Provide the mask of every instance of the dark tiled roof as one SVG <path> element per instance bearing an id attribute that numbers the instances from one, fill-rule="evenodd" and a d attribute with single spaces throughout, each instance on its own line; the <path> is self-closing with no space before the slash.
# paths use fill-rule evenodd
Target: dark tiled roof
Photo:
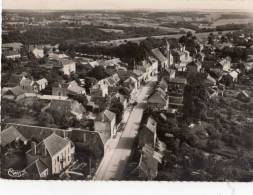
<path id="1" fill-rule="evenodd" d="M 111 135 L 111 131 L 110 124 L 107 122 L 95 121 L 94 124 L 94 129 L 99 135 L 101 139 L 103 144 L 107 144 L 105 143 L 110 139 Z"/>
<path id="2" fill-rule="evenodd" d="M 156 133 L 157 127 L 157 122 L 151 117 L 149 117 L 147 121 L 146 126 L 152 133 Z"/>
<path id="3" fill-rule="evenodd" d="M 40 160 L 38 159 L 34 161 L 30 164 L 24 169 L 28 174 L 33 174 L 31 175 L 38 174 L 38 176 L 42 173 L 47 169 L 49 168 Z"/>
<path id="4" fill-rule="evenodd" d="M 148 103 L 151 103 L 164 105 L 166 104 L 166 100 L 164 95 L 165 94 L 161 93 L 161 91 L 156 91 L 155 93 L 151 95 L 148 99 Z"/>
<path id="5" fill-rule="evenodd" d="M 64 148 L 69 144 L 69 141 L 53 133 L 53 134 L 48 137 L 44 140 L 43 141 L 44 144 L 51 157 L 52 157 Z"/>
<path id="6" fill-rule="evenodd" d="M 152 49 L 151 51 L 155 58 L 156 58 L 161 62 L 165 62 L 167 59 L 166 58 L 157 47 L 156 49 Z"/>
<path id="7" fill-rule="evenodd" d="M 15 86 L 17 87 L 13 87 L 13 88 L 8 91 L 10 91 L 16 96 L 18 96 L 23 94 L 26 92 L 19 86 Z"/>
<path id="8" fill-rule="evenodd" d="M 173 78 L 169 79 L 169 83 L 183 84 L 187 84 L 187 79 L 185 78 L 175 77 L 177 78 Z"/>
<path id="9" fill-rule="evenodd" d="M 16 140 L 19 139 L 23 141 L 24 142 L 28 140 L 13 126 L 11 126 L 1 132 L 0 136 L 1 138 L 1 144 L 2 146 L 6 146 L 7 144 L 11 143 Z"/>

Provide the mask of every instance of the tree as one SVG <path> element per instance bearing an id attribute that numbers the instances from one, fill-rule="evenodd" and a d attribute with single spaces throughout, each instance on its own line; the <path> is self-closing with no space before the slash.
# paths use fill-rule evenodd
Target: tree
<path id="1" fill-rule="evenodd" d="M 39 124 L 42 126 L 49 127 L 53 127 L 54 125 L 54 120 L 53 116 L 49 113 L 47 112 L 44 112 L 40 113 L 40 114 L 38 118 Z"/>
<path id="2" fill-rule="evenodd" d="M 206 76 L 202 73 L 193 73 L 189 74 L 187 79 L 189 84 L 185 87 L 184 92 L 184 106 L 183 110 L 184 118 L 189 121 L 194 120 L 198 120 L 205 119 L 207 118 L 206 114 L 207 110 L 208 95 L 207 90 L 203 83 L 204 80 Z"/>
<path id="3" fill-rule="evenodd" d="M 105 68 L 102 66 L 97 66 L 94 68 L 89 72 L 88 71 L 88 76 L 96 78 L 98 80 L 104 79 L 105 78 L 109 76 L 106 72 Z"/>
<path id="4" fill-rule="evenodd" d="M 213 33 L 210 33 L 208 37 L 208 44 L 214 45 L 212 44 L 214 44 L 214 37 Z"/>
<path id="5" fill-rule="evenodd" d="M 123 107 L 123 106 L 120 101 L 113 99 L 115 100 L 112 100 L 109 110 L 115 113 L 116 115 L 116 122 L 119 123 L 121 121 L 124 108 Z"/>

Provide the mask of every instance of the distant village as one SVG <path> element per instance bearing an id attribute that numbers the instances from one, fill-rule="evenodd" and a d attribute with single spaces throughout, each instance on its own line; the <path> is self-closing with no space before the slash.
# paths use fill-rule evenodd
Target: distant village
<path id="1" fill-rule="evenodd" d="M 122 179 L 141 180 L 181 180 L 185 178 L 200 180 L 226 180 L 218 175 L 212 176 L 214 170 L 201 164 L 205 160 L 214 162 L 213 167 L 218 166 L 219 162 L 231 164 L 231 159 L 237 159 L 239 150 L 246 151 L 239 154 L 247 160 L 247 168 L 241 167 L 245 173 L 242 178 L 233 175 L 226 176 L 235 180 L 251 180 L 252 176 L 252 146 L 251 141 L 242 141 L 234 135 L 243 136 L 247 139 L 253 138 L 253 104 L 252 100 L 253 70 L 253 32 L 239 31 L 234 33 L 222 34 L 210 34 L 206 42 L 201 41 L 189 32 L 178 40 L 176 45 L 169 39 L 162 39 L 162 44 L 158 47 L 145 48 L 145 59 L 133 62 L 131 70 L 127 63 L 121 59 L 110 56 L 84 55 L 79 52 L 63 52 L 60 45 L 43 44 L 25 45 L 19 42 L 2 43 L 2 66 L 1 109 L 2 113 L 1 132 L 1 175 L 6 178 L 25 179 L 79 179 L 88 180 L 106 177 L 101 174 L 104 164 L 110 164 L 113 159 L 109 154 L 117 150 L 117 143 L 121 143 L 124 137 L 127 151 L 131 151 L 131 155 L 126 154 L 126 164 Z M 231 133 L 233 125 L 236 129 L 247 128 L 247 132 Z M 130 130 L 137 132 L 130 138 L 125 132 Z M 190 169 L 187 173 L 181 172 L 186 166 Z M 173 176 L 180 172 L 180 176 Z M 233 54 L 238 52 L 238 57 Z M 237 107 L 243 105 L 243 109 Z M 222 164 L 223 168 L 228 164 Z"/>

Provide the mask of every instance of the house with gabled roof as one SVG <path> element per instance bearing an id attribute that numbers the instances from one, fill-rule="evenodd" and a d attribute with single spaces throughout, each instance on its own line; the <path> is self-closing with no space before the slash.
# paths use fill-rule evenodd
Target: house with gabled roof
<path id="1" fill-rule="evenodd" d="M 39 159 L 36 160 L 32 162 L 33 163 L 28 164 L 28 166 L 23 170 L 25 174 L 24 177 L 25 178 L 37 180 L 35 179 L 46 179 L 48 177 L 49 173 L 49 171 L 47 165 L 42 161 Z"/>
<path id="2" fill-rule="evenodd" d="M 158 60 L 158 63 L 160 67 L 160 69 L 167 69 L 169 64 L 169 62 L 167 58 L 163 55 L 159 49 L 160 48 L 154 48 L 156 49 L 152 49 L 151 52 L 154 57 Z"/>
<path id="3" fill-rule="evenodd" d="M 46 78 L 42 78 L 42 79 L 35 81 L 33 85 L 33 90 L 36 92 L 43 91 L 41 90 L 45 89 L 48 84 L 48 82 Z"/>
<path id="4" fill-rule="evenodd" d="M 168 83 L 168 91 L 169 95 L 181 95 L 179 96 L 183 95 L 185 85 L 187 84 L 187 79 L 182 77 L 174 77 L 176 78 L 171 78 L 167 81 Z"/>
<path id="5" fill-rule="evenodd" d="M 39 159 L 48 169 L 48 175 L 55 175 L 60 174 L 63 170 L 69 166 L 72 161 L 73 161 L 74 157 L 75 148 L 73 144 L 69 139 L 65 138 L 62 137 L 54 133 L 49 136 L 39 143 L 32 142 L 32 146 L 30 150 L 26 152 L 26 156 L 28 164 L 32 164 L 33 163 Z"/>
<path id="6" fill-rule="evenodd" d="M 168 99 L 165 91 L 162 91 L 164 90 L 158 87 L 153 94 L 150 95 L 147 102 L 148 108 L 152 109 L 153 110 L 167 110 L 168 106 Z"/>
<path id="7" fill-rule="evenodd" d="M 80 86 L 79 85 L 76 81 L 70 81 L 72 82 L 68 83 L 68 85 L 67 89 L 70 94 L 77 95 L 84 95 L 86 94 L 86 90 Z"/>
<path id="8" fill-rule="evenodd" d="M 193 61 L 187 64 L 187 71 L 190 72 L 200 72 L 202 67 L 202 63 L 200 61 L 196 60 L 194 61 Z"/>
<path id="9" fill-rule="evenodd" d="M 20 86 L 23 90 L 30 91 L 34 88 L 32 87 L 34 83 L 34 81 L 28 78 L 24 77 L 23 76 L 20 82 Z"/>
<path id="10" fill-rule="evenodd" d="M 110 140 L 116 133 L 116 114 L 107 109 L 103 112 L 98 114 L 96 118 L 95 117 L 94 126 L 94 130 L 99 133 L 103 143 L 107 146 Z"/>
<path id="11" fill-rule="evenodd" d="M 51 100 L 48 107 L 51 111 L 56 112 L 61 116 L 63 117 L 65 115 L 70 114 L 74 115 L 77 120 L 81 120 L 85 111 L 85 110 L 82 104 L 75 100 L 65 99 L 60 99 L 58 100 Z"/>
<path id="12" fill-rule="evenodd" d="M 99 65 L 98 61 L 91 61 L 93 62 L 88 62 L 89 65 L 93 68 L 98 67 L 96 66 L 100 66 Z"/>
<path id="13" fill-rule="evenodd" d="M 141 155 L 138 167 L 139 173 L 139 177 L 151 180 L 156 178 L 158 174 L 158 167 L 161 162 L 162 164 L 163 155 L 161 152 L 157 151 L 152 147 L 146 144 L 142 149 L 141 154 Z"/>
<path id="14" fill-rule="evenodd" d="M 18 42 L 14 42 L 10 43 L 4 43 L 2 44 L 2 48 L 3 50 L 7 50 L 20 51 L 23 46 L 23 44 Z"/>
<path id="15" fill-rule="evenodd" d="M 229 71 L 231 67 L 231 58 L 229 57 L 225 57 L 227 58 L 224 58 L 219 61 L 218 60 L 217 67 L 224 71 Z"/>
<path id="16" fill-rule="evenodd" d="M 34 58 L 43 58 L 45 54 L 44 53 L 44 47 L 40 45 L 36 46 L 32 46 L 32 44 L 29 48 L 30 52 L 36 57 Z"/>
<path id="17" fill-rule="evenodd" d="M 25 145 L 27 144 L 28 140 L 28 139 L 23 136 L 19 131 L 18 129 L 13 126 L 9 126 L 9 127 L 0 132 L 1 143 L 0 141 L 1 147 L 3 147 L 4 148 L 16 143 L 16 142 L 20 141 Z"/>
<path id="18" fill-rule="evenodd" d="M 68 75 L 68 77 L 71 73 L 75 73 L 76 71 L 76 63 L 74 61 L 67 59 L 61 59 L 60 58 L 59 63 L 61 66 L 62 67 L 61 70 L 62 71 L 64 75 Z"/>
<path id="19" fill-rule="evenodd" d="M 139 146 L 142 147 L 147 144 L 148 145 L 154 148 L 156 144 L 157 136 L 157 123 L 152 117 L 148 117 L 147 121 L 143 127 L 141 128 L 139 136 Z"/>
<path id="20" fill-rule="evenodd" d="M 21 88 L 20 86 L 15 86 L 17 87 L 14 87 L 7 89 L 5 93 L 4 93 L 2 97 L 6 99 L 14 100 L 19 99 L 25 96 L 26 91 Z"/>
<path id="21" fill-rule="evenodd" d="M 21 58 L 21 56 L 20 52 L 11 50 L 6 50 L 8 51 L 4 51 L 3 54 L 5 59 L 12 59 L 13 60 Z"/>

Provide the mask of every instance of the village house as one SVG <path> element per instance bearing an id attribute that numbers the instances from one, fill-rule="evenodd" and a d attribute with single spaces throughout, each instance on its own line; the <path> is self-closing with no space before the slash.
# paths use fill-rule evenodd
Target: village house
<path id="1" fill-rule="evenodd" d="M 165 92 L 167 93 L 168 91 L 168 82 L 167 81 L 163 76 L 158 85 L 158 88 L 160 88 Z"/>
<path id="2" fill-rule="evenodd" d="M 151 54 L 158 60 L 158 67 L 159 65 L 158 70 L 159 72 L 165 69 L 168 69 L 169 67 L 169 61 L 161 52 L 159 48 L 156 48 L 151 50 Z"/>
<path id="3" fill-rule="evenodd" d="M 76 71 L 76 63 L 74 61 L 66 59 L 63 59 L 59 60 L 59 62 L 62 67 L 61 69 L 64 75 L 68 75 L 68 77 L 71 73 L 75 73 Z"/>
<path id="4" fill-rule="evenodd" d="M 129 90 L 126 88 L 123 87 L 119 88 L 119 89 L 115 96 L 120 102 L 123 106 L 124 110 L 127 108 L 130 97 L 130 93 L 131 94 Z"/>
<path id="5" fill-rule="evenodd" d="M 95 84 L 97 85 L 93 85 L 91 89 L 90 87 L 90 96 L 97 96 L 104 97 L 108 96 L 108 86 L 106 85 L 101 85 Z"/>
<path id="6" fill-rule="evenodd" d="M 129 94 L 131 98 L 134 96 L 137 91 L 139 87 L 139 83 L 137 79 L 135 77 L 131 76 L 129 78 L 123 82 L 122 86 L 128 89 L 130 94 Z"/>
<path id="7" fill-rule="evenodd" d="M 150 95 L 147 102 L 148 108 L 155 111 L 166 110 L 168 109 L 168 105 L 169 101 L 167 97 L 166 92 L 162 89 L 158 87 L 152 95 Z"/>
<path id="8" fill-rule="evenodd" d="M 182 109 L 183 105 L 183 98 L 184 88 L 187 83 L 187 80 L 185 78 L 181 78 L 177 77 L 176 78 L 170 79 L 166 82 L 168 82 L 168 93 L 167 91 L 168 96 L 169 108 L 178 109 Z"/>
<path id="9" fill-rule="evenodd" d="M 203 63 L 205 58 L 205 54 L 203 52 L 199 52 L 196 54 L 196 58 L 195 56 L 196 60 L 197 60 L 202 63 Z"/>
<path id="10" fill-rule="evenodd" d="M 253 61 L 251 62 L 246 62 L 242 65 L 244 65 L 244 68 L 245 72 L 249 72 L 253 70 Z"/>
<path id="11" fill-rule="evenodd" d="M 141 156 L 139 162 L 138 169 L 139 177 L 150 180 L 152 180 L 156 178 L 158 174 L 158 168 L 160 163 L 162 163 L 163 154 L 161 152 L 157 151 L 152 147 L 148 145 L 144 145 L 143 149 L 142 147 Z"/>
<path id="12" fill-rule="evenodd" d="M 184 88 L 187 83 L 187 79 L 186 78 L 176 77 L 177 78 L 172 78 L 167 81 L 168 83 L 168 94 L 171 95 L 178 95 L 182 96 L 184 92 Z"/>
<path id="13" fill-rule="evenodd" d="M 60 84 L 57 86 L 53 86 L 52 89 L 52 95 L 55 96 L 61 96 L 66 97 L 67 95 L 67 89 L 68 88 L 64 87 L 65 86 Z"/>
<path id="14" fill-rule="evenodd" d="M 28 78 L 24 77 L 23 77 L 20 82 L 20 87 L 24 90 L 28 92 L 35 92 L 37 93 L 44 89 L 45 89 L 48 84 L 48 83 L 47 79 L 43 78 L 37 81 L 34 81 Z"/>
<path id="15" fill-rule="evenodd" d="M 45 89 L 48 84 L 48 83 L 47 79 L 43 78 L 39 80 L 38 79 L 35 83 L 34 81 L 33 88 L 33 90 L 36 92 L 43 91 L 41 90 Z"/>
<path id="16" fill-rule="evenodd" d="M 32 91 L 33 89 L 34 81 L 28 78 L 24 77 L 23 77 L 20 82 L 20 86 L 23 90 L 28 91 Z"/>
<path id="17" fill-rule="evenodd" d="M 7 51 L 3 51 L 3 55 L 5 59 L 12 59 L 13 60 L 22 58 L 21 57 L 21 55 L 18 51 L 8 50 Z"/>
<path id="18" fill-rule="evenodd" d="M 223 60 L 218 61 L 217 65 L 216 66 L 222 70 L 225 71 L 229 71 L 231 67 L 231 58 L 230 57 L 226 57 L 226 58 L 221 59 Z"/>
<path id="19" fill-rule="evenodd" d="M 3 43 L 2 45 L 2 49 L 3 51 L 8 50 L 17 51 L 15 52 L 20 52 L 20 51 L 23 46 L 23 44 L 18 42 L 14 42 L 12 43 Z"/>
<path id="20" fill-rule="evenodd" d="M 86 94 L 86 90 L 84 88 L 80 87 L 76 81 L 70 81 L 72 82 L 68 83 L 68 88 L 67 86 L 68 93 L 75 95 L 84 95 Z"/>
<path id="21" fill-rule="evenodd" d="M 35 161 L 40 160 L 45 166 L 44 170 L 39 172 L 41 172 L 43 177 L 47 177 L 49 175 L 57 175 L 59 174 L 66 168 L 70 165 L 74 158 L 74 156 L 75 148 L 73 144 L 69 139 L 65 138 L 62 137 L 54 133 L 53 133 L 42 141 L 43 142 L 38 143 L 32 142 L 30 150 L 26 152 L 26 156 L 28 164 L 27 170 L 34 162 Z M 46 168 L 48 168 L 48 172 L 47 173 Z"/>
<path id="22" fill-rule="evenodd" d="M 201 62 L 200 62 L 196 60 L 194 61 L 193 61 L 188 64 L 187 65 L 187 71 L 190 72 L 200 72 L 202 67 L 202 66 Z"/>
<path id="23" fill-rule="evenodd" d="M 9 126 L 9 127 L 0 132 L 0 136 L 1 140 L 0 145 L 1 143 L 2 152 L 6 151 L 6 149 L 14 147 L 14 148 L 18 146 L 19 142 L 21 142 L 25 145 L 27 145 L 28 140 L 13 126 Z"/>
<path id="24" fill-rule="evenodd" d="M 166 70 L 163 75 L 163 77 L 166 77 L 166 79 L 171 79 L 176 77 L 176 70 L 174 69 L 168 69 L 170 70 Z"/>
<path id="25" fill-rule="evenodd" d="M 109 66 L 114 66 L 115 67 L 120 66 L 122 62 L 121 61 L 119 58 L 112 58 L 114 59 L 104 60 L 99 61 L 99 65 L 106 67 L 105 68 Z"/>
<path id="26" fill-rule="evenodd" d="M 63 59 L 67 59 L 70 57 L 63 53 L 56 53 L 50 52 L 48 56 L 49 60 L 53 60 L 57 61 Z"/>
<path id="27" fill-rule="evenodd" d="M 94 130 L 99 133 L 103 142 L 105 146 L 106 149 L 109 145 L 110 140 L 112 139 L 115 134 L 116 136 L 116 129 L 117 131 L 116 124 L 116 114 L 108 110 L 106 110 L 103 112 L 98 114 L 96 118 L 95 117 L 94 126 Z"/>
<path id="28" fill-rule="evenodd" d="M 99 136 L 101 135 L 97 132 L 84 129 L 71 129 L 71 133 L 70 133 L 69 137 L 71 140 L 75 145 L 76 150 L 80 149 L 79 148 L 83 150 L 84 148 L 86 151 L 90 151 L 96 158 L 101 159 L 104 155 L 105 150 L 104 145 L 105 143 L 101 142 L 106 140 L 103 139 L 104 138 Z M 100 162 L 99 160 L 98 164 Z"/>
<path id="29" fill-rule="evenodd" d="M 192 61 L 192 57 L 190 56 L 189 51 L 185 50 L 185 47 L 181 46 L 180 49 L 174 49 L 171 51 L 174 61 L 174 66 L 178 73 L 179 72 L 185 72 L 187 68 L 186 69 L 187 65 L 188 64 Z"/>
<path id="30" fill-rule="evenodd" d="M 2 97 L 5 99 L 15 100 L 24 97 L 25 92 L 26 93 L 20 86 L 15 86 L 17 87 L 14 87 L 6 89 L 6 90 L 3 94 L 2 92 Z"/>
<path id="31" fill-rule="evenodd" d="M 240 91 L 237 95 L 237 99 L 239 99 L 241 101 L 246 103 L 250 101 L 250 95 L 244 90 Z"/>
<path id="32" fill-rule="evenodd" d="M 208 74 L 204 82 L 205 86 L 209 87 L 212 86 L 216 86 L 217 82 L 216 79 L 215 79 L 209 74 Z"/>
<path id="33" fill-rule="evenodd" d="M 174 49 L 172 50 L 172 54 L 174 59 L 174 63 L 179 63 L 184 62 L 188 63 L 192 61 L 192 57 L 190 55 L 189 50 L 188 52 L 185 48 L 185 46 L 181 46 L 180 49 Z"/>
<path id="34" fill-rule="evenodd" d="M 237 70 L 233 70 L 227 74 L 223 75 L 222 80 L 221 78 L 221 82 L 226 83 L 224 84 L 229 85 L 232 81 L 233 83 L 238 81 L 238 77 L 240 73 L 240 71 L 238 68 Z"/>
<path id="35" fill-rule="evenodd" d="M 169 95 L 168 97 L 169 101 L 168 99 L 169 103 L 169 108 L 176 109 L 177 109 L 181 110 L 183 106 L 183 96 L 179 96 Z"/>
<path id="36" fill-rule="evenodd" d="M 149 80 L 153 80 L 157 81 L 158 79 L 158 70 L 159 72 L 158 60 L 154 59 L 153 57 L 149 57 L 148 59 L 148 63 L 144 64 L 143 68 L 144 67 L 145 69 L 146 75 L 148 82 Z"/>
<path id="37" fill-rule="evenodd" d="M 30 46 L 29 51 L 36 57 L 34 58 L 40 59 L 38 58 L 43 58 L 44 56 L 44 47 L 42 46 Z"/>
<path id="38" fill-rule="evenodd" d="M 141 128 L 139 136 L 139 146 L 142 147 L 147 144 L 153 148 L 155 148 L 156 143 L 157 139 L 157 122 L 151 117 L 150 116 L 147 120 L 147 121 L 143 128 Z"/>
<path id="39" fill-rule="evenodd" d="M 96 66 L 100 66 L 99 65 L 98 61 L 92 61 L 87 63 L 93 68 L 98 67 Z"/>
<path id="40" fill-rule="evenodd" d="M 23 177 L 25 178 L 37 180 L 35 179 L 46 179 L 49 175 L 49 170 L 47 166 L 42 160 L 38 159 L 34 161 L 30 164 L 24 169 L 25 175 Z"/>

